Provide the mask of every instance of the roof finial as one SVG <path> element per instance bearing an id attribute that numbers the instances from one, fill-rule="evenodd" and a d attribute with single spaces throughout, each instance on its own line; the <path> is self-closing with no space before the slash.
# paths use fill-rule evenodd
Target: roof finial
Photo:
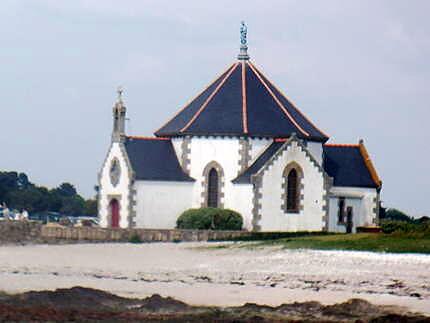
<path id="1" fill-rule="evenodd" d="M 118 102 L 122 102 L 122 95 L 124 91 L 122 86 L 118 86 L 117 89 L 117 100 Z"/>
<path id="2" fill-rule="evenodd" d="M 248 48 L 247 43 L 247 27 L 244 21 L 241 22 L 240 35 L 241 35 L 240 40 L 241 40 L 240 53 L 239 52 L 238 59 L 241 60 L 249 60 L 250 57 L 249 56 L 247 52 Z"/>

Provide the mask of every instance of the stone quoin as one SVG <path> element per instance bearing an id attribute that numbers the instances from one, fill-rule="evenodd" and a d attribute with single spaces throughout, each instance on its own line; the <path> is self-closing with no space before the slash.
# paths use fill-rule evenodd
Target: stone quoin
<path id="1" fill-rule="evenodd" d="M 98 202 L 100 223 L 102 227 L 170 229 L 175 227 L 178 216 L 187 209 L 205 206 L 228 208 L 241 213 L 244 219 L 244 229 L 251 231 L 310 231 L 355 232 L 357 227 L 378 225 L 380 193 L 382 183 L 363 143 L 343 145 L 326 143 L 330 137 L 313 124 L 249 59 L 246 26 L 242 22 L 240 51 L 237 61 L 230 66 L 207 87 L 150 137 L 127 136 L 125 129 L 126 111 L 120 88 L 113 110 L 113 128 L 111 144 L 99 174 L 99 187 Z"/>

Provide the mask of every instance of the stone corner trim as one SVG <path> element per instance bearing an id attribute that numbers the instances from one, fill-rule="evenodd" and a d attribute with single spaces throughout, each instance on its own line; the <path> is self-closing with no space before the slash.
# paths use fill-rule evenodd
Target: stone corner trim
<path id="1" fill-rule="evenodd" d="M 135 174 L 133 169 L 129 158 L 127 152 L 123 143 L 119 143 L 121 152 L 125 160 L 127 165 L 129 182 L 128 189 L 128 197 L 127 195 L 128 201 L 128 227 L 131 228 L 135 226 L 136 210 L 135 212 L 136 198 L 136 191 L 134 188 L 134 184 Z"/>
<path id="2" fill-rule="evenodd" d="M 191 137 L 189 136 L 185 136 L 182 141 L 181 146 L 181 165 L 183 169 L 184 172 L 189 175 L 190 174 L 190 170 L 191 158 L 190 159 L 191 153 Z"/>
<path id="3" fill-rule="evenodd" d="M 262 217 L 261 212 L 262 205 L 261 204 L 262 192 L 261 194 L 262 182 L 262 176 L 260 175 L 254 175 L 252 176 L 251 177 L 251 182 L 253 185 L 253 189 L 252 210 L 252 231 L 261 231 L 261 227 L 259 223 Z"/>
<path id="4" fill-rule="evenodd" d="M 248 138 L 239 138 L 239 162 L 238 160 L 239 168 L 238 175 L 243 172 L 248 168 L 250 160 L 251 160 L 251 143 Z"/>

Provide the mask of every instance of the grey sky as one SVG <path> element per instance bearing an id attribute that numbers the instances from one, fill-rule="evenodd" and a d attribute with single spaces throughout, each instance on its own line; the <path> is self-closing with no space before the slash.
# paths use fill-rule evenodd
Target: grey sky
<path id="1" fill-rule="evenodd" d="M 120 84 L 125 87 L 125 99 L 130 120 L 128 124 L 129 133 L 149 136 L 177 110 L 231 63 L 238 53 L 240 20 L 246 20 L 248 27 L 249 52 L 254 62 L 323 130 L 331 136 L 331 142 L 354 143 L 363 137 L 383 181 L 383 199 L 386 205 L 400 208 L 417 215 L 430 214 L 429 118 L 430 50 L 430 1 L 343 1 L 219 1 L 153 1 L 81 0 L 65 1 L 53 0 L 15 1 L 3 0 L 0 9 L 0 78 L 1 108 L 0 145 L 1 149 L 0 169 L 26 172 L 34 182 L 52 187 L 69 180 L 86 196 L 92 196 L 98 172 L 108 147 L 111 129 L 111 108 L 115 99 L 115 88 Z"/>

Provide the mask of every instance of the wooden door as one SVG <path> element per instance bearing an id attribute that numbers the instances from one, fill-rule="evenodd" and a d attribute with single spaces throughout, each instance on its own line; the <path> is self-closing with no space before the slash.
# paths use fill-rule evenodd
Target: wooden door
<path id="1" fill-rule="evenodd" d="M 120 217 L 119 212 L 119 202 L 115 199 L 113 199 L 110 204 L 111 210 L 111 227 L 114 228 L 119 228 L 119 221 Z"/>
<path id="2" fill-rule="evenodd" d="M 348 208 L 347 206 L 347 216 L 346 229 L 346 233 L 352 233 L 353 225 L 353 208 L 349 206 Z"/>

